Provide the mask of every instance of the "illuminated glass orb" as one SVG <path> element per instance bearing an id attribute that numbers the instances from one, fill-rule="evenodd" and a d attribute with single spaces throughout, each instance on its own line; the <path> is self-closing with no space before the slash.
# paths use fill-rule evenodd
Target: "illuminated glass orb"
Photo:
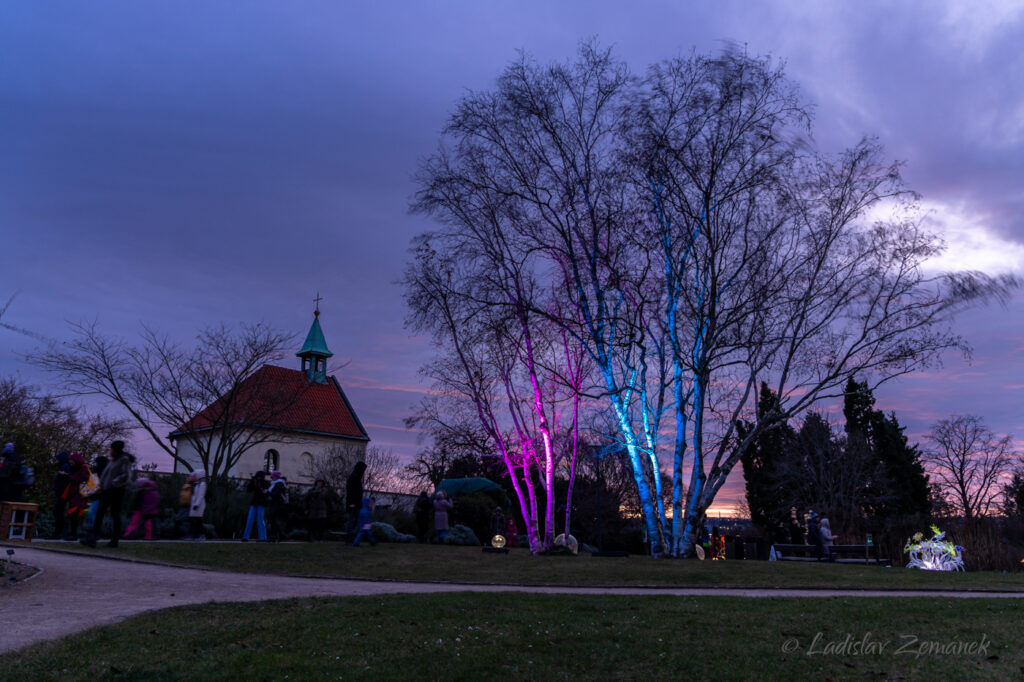
<path id="1" fill-rule="evenodd" d="M 491 546 L 498 549 L 505 547 L 506 543 L 506 539 L 502 534 L 497 534 L 492 537 L 491 542 Z"/>

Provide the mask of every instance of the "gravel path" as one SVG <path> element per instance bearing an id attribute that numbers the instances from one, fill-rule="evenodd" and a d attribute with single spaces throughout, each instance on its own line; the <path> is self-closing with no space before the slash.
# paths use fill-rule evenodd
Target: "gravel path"
<path id="1" fill-rule="evenodd" d="M 396 582 L 290 577 L 215 571 L 136 563 L 19 547 L 14 560 L 43 569 L 41 575 L 0 592 L 0 654 L 43 641 L 54 639 L 97 626 L 115 623 L 141 612 L 187 604 L 211 602 L 237 602 L 294 597 L 375 595 L 379 594 L 504 591 L 596 595 L 652 595 L 774 597 L 887 597 L 1024 598 L 1023 592 L 885 591 L 705 588 L 636 588 L 540 587 Z"/>

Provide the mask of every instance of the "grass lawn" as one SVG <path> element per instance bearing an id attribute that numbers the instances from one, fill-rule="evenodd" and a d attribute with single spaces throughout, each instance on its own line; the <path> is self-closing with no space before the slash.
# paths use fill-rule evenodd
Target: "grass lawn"
<path id="1" fill-rule="evenodd" d="M 721 597 L 623 597 L 507 594 L 450 594 L 290 600 L 245 604 L 211 604 L 162 610 L 0 657 L 0 680 L 63 680 L 294 679 L 445 680 L 686 679 L 1018 679 L 1024 669 L 1024 600 L 887 598 L 753 599 Z"/>
<path id="2" fill-rule="evenodd" d="M 944 573 L 861 565 L 794 562 L 657 560 L 644 556 L 621 558 L 596 558 L 584 553 L 578 556 L 531 556 L 526 549 L 514 549 L 507 555 L 482 553 L 480 548 L 427 545 L 385 544 L 355 548 L 339 543 L 286 544 L 228 543 L 136 543 L 122 543 L 118 549 L 99 548 L 91 551 L 79 545 L 61 544 L 41 546 L 232 571 L 359 578 L 449 582 L 583 585 L 777 587 L 980 589 L 1024 591 L 1024 573 Z"/>

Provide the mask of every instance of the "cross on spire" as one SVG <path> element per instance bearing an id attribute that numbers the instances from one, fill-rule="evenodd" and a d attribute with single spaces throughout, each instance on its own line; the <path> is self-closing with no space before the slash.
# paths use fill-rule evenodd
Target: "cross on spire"
<path id="1" fill-rule="evenodd" d="M 314 311 L 315 316 L 319 316 L 320 313 L 319 308 L 319 301 L 323 300 L 318 291 L 316 297 L 313 299 L 315 303 L 315 313 Z"/>

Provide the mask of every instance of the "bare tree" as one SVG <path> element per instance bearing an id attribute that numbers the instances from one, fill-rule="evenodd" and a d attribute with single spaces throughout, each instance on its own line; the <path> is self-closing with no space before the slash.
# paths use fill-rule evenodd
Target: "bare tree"
<path id="1" fill-rule="evenodd" d="M 141 344 L 134 346 L 101 334 L 95 322 L 73 325 L 73 339 L 32 356 L 29 361 L 60 376 L 63 384 L 75 395 L 100 395 L 123 409 L 132 421 L 177 462 L 192 471 L 193 463 L 181 457 L 169 438 L 159 435 L 167 429 L 176 431 L 178 439 L 187 441 L 196 452 L 206 475 L 211 478 L 228 473 L 245 451 L 268 440 L 288 440 L 290 433 L 273 428 L 276 422 L 294 406 L 308 387 L 306 382 L 281 382 L 263 367 L 281 359 L 294 339 L 261 323 L 242 327 L 238 332 L 222 326 L 200 330 L 194 346 L 188 349 L 151 329 L 144 327 Z"/>
<path id="2" fill-rule="evenodd" d="M 931 512 L 933 517 L 940 519 L 949 519 L 957 516 L 957 509 L 949 502 L 949 498 L 944 493 L 943 487 L 938 483 L 933 482 L 929 484 L 929 497 L 931 504 Z"/>
<path id="3" fill-rule="evenodd" d="M 460 263 L 468 245 L 510 245 L 488 251 L 490 273 L 522 272 L 524 314 L 550 320 L 585 350 L 589 366 L 583 393 L 602 402 L 612 415 L 631 466 L 653 556 L 687 554 L 704 515 L 747 447 L 760 433 L 824 400 L 840 397 L 850 376 L 866 377 L 872 386 L 929 366 L 946 350 L 964 346 L 948 327 L 951 315 L 969 301 L 1003 293 L 1019 283 L 1012 278 L 994 279 L 972 272 L 930 278 L 920 266 L 941 250 L 941 241 L 924 230 L 895 164 L 884 163 L 879 145 L 866 139 L 834 158 L 812 149 L 809 112 L 777 63 L 732 49 L 719 56 L 694 55 L 662 62 L 638 80 L 610 52 L 585 43 L 576 62 L 540 67 L 524 57 L 505 70 L 494 92 L 468 95 L 446 126 L 444 149 L 425 165 L 418 204 L 444 226 L 429 237 L 441 263 Z M 780 408 L 739 437 L 735 424 L 754 413 L 757 386 L 764 380 L 779 395 Z M 482 353 L 474 370 L 493 371 L 494 356 Z M 663 494 L 663 468 L 672 470 L 670 497 Z M 872 218 L 891 205 L 892 220 L 877 222 Z"/>
<path id="4" fill-rule="evenodd" d="M 449 471 L 456 463 L 469 462 L 478 463 L 481 470 L 489 469 L 491 464 L 499 464 L 489 435 L 483 427 L 471 402 L 464 396 L 442 394 L 425 397 L 411 415 L 404 420 L 407 428 L 419 429 L 418 441 L 427 446 L 405 468 L 405 477 L 412 487 L 427 485 L 436 487 L 446 478 Z"/>
<path id="5" fill-rule="evenodd" d="M 403 470 L 403 478 L 411 489 L 422 486 L 428 486 L 435 488 L 446 478 L 446 474 L 456 457 L 449 451 L 443 448 L 431 445 L 416 455 L 413 459 Z"/>
<path id="6" fill-rule="evenodd" d="M 869 375 L 873 386 L 934 363 L 944 350 L 964 346 L 948 327 L 950 315 L 969 301 L 1003 294 L 1018 283 L 1013 278 L 993 279 L 973 272 L 930 278 L 920 269 L 923 262 L 941 250 L 941 241 L 921 229 L 912 194 L 903 187 L 897 164 L 884 163 L 878 144 L 866 139 L 833 159 L 816 152 L 809 143 L 810 117 L 779 65 L 731 49 L 720 56 L 673 59 L 652 69 L 636 106 L 639 133 L 635 166 L 652 204 L 653 243 L 664 265 L 667 331 L 671 346 L 676 419 L 676 462 L 688 447 L 681 436 L 689 431 L 688 455 L 692 460 L 685 513 L 679 513 L 677 494 L 673 526 L 674 552 L 687 552 L 701 519 L 747 447 L 764 431 L 822 401 L 840 396 L 851 376 Z M 761 416 L 754 411 L 757 384 L 765 380 L 779 397 L 779 409 Z M 754 427 L 741 436 L 735 431 L 740 415 L 757 415 Z M 869 211 L 892 206 L 892 218 L 881 223 L 868 220 Z"/>
<path id="7" fill-rule="evenodd" d="M 983 419 L 975 415 L 954 415 L 935 424 L 928 435 L 931 447 L 926 450 L 924 458 L 932 474 L 938 479 L 941 493 L 953 508 L 967 519 L 989 515 L 1003 490 L 1003 477 L 1009 473 L 1011 466 L 1020 456 L 1013 449 L 1012 436 L 999 437 L 985 427 Z"/>
<path id="8" fill-rule="evenodd" d="M 344 491 L 347 480 L 357 462 L 362 461 L 366 464 L 363 480 L 364 490 L 376 492 L 397 492 L 396 487 L 401 487 L 399 458 L 391 450 L 372 446 L 364 448 L 360 445 L 352 444 L 336 444 L 314 455 L 306 475 L 313 479 L 322 479 L 335 490 Z"/>
<path id="9" fill-rule="evenodd" d="M 500 228 L 500 222 L 490 210 L 475 210 L 460 221 L 461 229 L 439 237 L 446 250 L 440 254 L 426 237 L 420 240 L 405 278 L 406 296 L 411 311 L 410 326 L 433 334 L 440 356 L 421 371 L 435 381 L 435 388 L 451 402 L 465 405 L 458 413 L 476 412 L 474 430 L 485 434 L 490 451 L 497 454 L 504 463 L 519 504 L 532 552 L 552 546 L 555 534 L 555 474 L 560 458 L 575 457 L 575 438 L 564 448 L 557 439 L 562 408 L 571 403 L 570 419 L 577 419 L 580 356 L 559 342 L 558 328 L 535 311 L 539 297 L 529 254 L 521 252 Z M 472 188 L 453 189 L 440 167 L 434 170 L 441 176 L 430 176 L 420 199 L 427 208 L 452 203 L 452 196 Z M 576 379 L 567 392 L 563 391 L 565 375 Z M 441 426 L 445 420 L 435 413 L 430 422 Z M 493 197 L 480 197 L 484 205 Z"/>

